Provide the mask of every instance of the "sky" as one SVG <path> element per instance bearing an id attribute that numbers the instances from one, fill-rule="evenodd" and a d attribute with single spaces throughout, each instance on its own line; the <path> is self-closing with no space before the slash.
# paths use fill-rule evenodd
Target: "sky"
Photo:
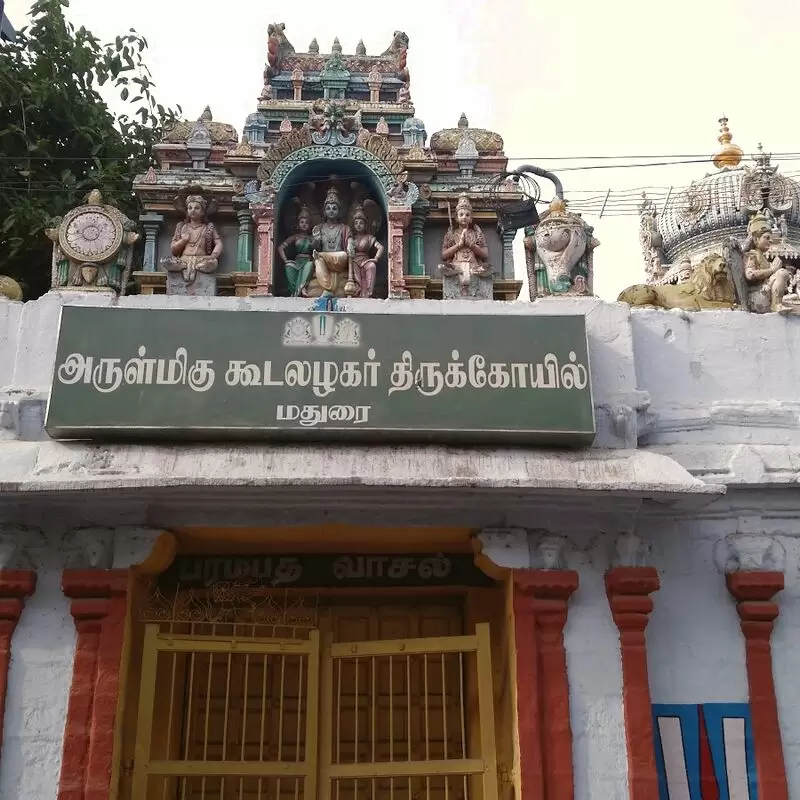
<path id="1" fill-rule="evenodd" d="M 611 193 L 604 216 L 585 214 L 601 244 L 595 252 L 595 294 L 612 301 L 621 290 L 644 279 L 635 198 L 639 187 L 679 188 L 715 169 L 709 162 L 640 168 L 605 166 L 666 160 L 662 156 L 713 154 L 721 115 L 727 115 L 734 140 L 750 156 L 762 141 L 766 150 L 776 154 L 800 151 L 800 104 L 789 89 L 789 73 L 800 36 L 800 1 L 772 0 L 760 10 L 747 0 L 671 0 L 657 4 L 638 0 L 549 0 L 408 0 L 391 4 L 320 0 L 275 4 L 258 0 L 134 0 L 71 0 L 68 17 L 107 41 L 133 27 L 149 41 L 147 59 L 161 104 L 181 107 L 187 118 L 196 118 L 208 103 L 216 120 L 232 123 L 240 132 L 246 115 L 255 110 L 265 61 L 268 23 L 284 22 L 287 39 L 301 52 L 315 36 L 326 53 L 337 35 L 345 53 L 352 53 L 361 38 L 370 54 L 387 48 L 396 29 L 410 35 L 408 59 L 413 103 L 428 132 L 455 126 L 463 110 L 472 125 L 501 133 L 511 163 L 533 163 L 558 173 L 568 201 Z M 17 29 L 24 25 L 31 0 L 6 0 L 6 13 Z M 781 172 L 800 172 L 800 158 L 780 160 Z M 551 187 L 543 181 L 542 197 L 551 197 Z"/>

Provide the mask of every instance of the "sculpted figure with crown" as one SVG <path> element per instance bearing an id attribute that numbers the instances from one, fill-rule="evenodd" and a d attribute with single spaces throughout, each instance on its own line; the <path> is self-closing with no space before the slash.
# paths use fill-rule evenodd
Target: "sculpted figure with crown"
<path id="1" fill-rule="evenodd" d="M 324 201 L 323 212 L 324 222 L 313 227 L 312 236 L 314 247 L 312 254 L 315 276 L 309 284 L 308 295 L 313 297 L 320 296 L 344 296 L 346 285 L 350 276 L 350 262 L 355 254 L 355 245 L 351 229 L 342 220 L 342 198 L 336 187 L 332 185 L 328 190 Z"/>
<path id="2" fill-rule="evenodd" d="M 214 275 L 218 267 L 223 248 L 222 240 L 214 224 L 207 220 L 207 216 L 213 209 L 206 198 L 199 194 L 190 194 L 184 199 L 180 197 L 176 198 L 176 205 L 185 207 L 185 219 L 177 224 L 171 243 L 171 256 L 161 260 L 161 265 L 167 272 L 167 294 L 216 295 L 216 279 Z"/>
<path id="3" fill-rule="evenodd" d="M 295 225 L 296 231 L 284 240 L 277 250 L 278 256 L 284 264 L 288 291 L 291 296 L 300 296 L 305 294 L 307 286 L 314 273 L 314 263 L 312 256 L 314 241 L 312 234 L 312 217 L 310 209 L 306 205 L 302 205 L 298 214 Z M 293 258 L 289 259 L 287 255 L 287 249 L 293 250 Z"/>
<path id="4" fill-rule="evenodd" d="M 288 202 L 283 217 L 284 231 L 295 231 L 285 239 L 277 249 L 278 258 L 285 264 L 286 292 L 291 296 L 318 297 L 372 297 L 375 291 L 377 270 L 387 248 L 377 239 L 383 220 L 383 214 L 378 203 L 370 197 L 365 187 L 356 181 L 348 184 L 333 177 L 327 188 L 308 183 L 299 188 L 297 195 Z M 319 190 L 324 192 L 324 203 L 314 202 Z"/>
<path id="5" fill-rule="evenodd" d="M 450 227 L 443 239 L 441 272 L 443 279 L 443 299 L 465 298 L 478 299 L 493 299 L 492 267 L 489 263 L 489 251 L 482 229 L 473 221 L 471 202 L 466 194 L 461 194 L 456 207 L 456 228 Z"/>
<path id="6" fill-rule="evenodd" d="M 744 273 L 748 286 L 748 298 L 751 310 L 760 313 L 782 310 L 783 300 L 787 294 L 792 277 L 791 272 L 784 266 L 780 257 L 776 256 L 769 259 L 768 255 L 772 242 L 772 226 L 766 216 L 760 213 L 752 218 L 748 226 L 749 237 L 744 246 Z"/>

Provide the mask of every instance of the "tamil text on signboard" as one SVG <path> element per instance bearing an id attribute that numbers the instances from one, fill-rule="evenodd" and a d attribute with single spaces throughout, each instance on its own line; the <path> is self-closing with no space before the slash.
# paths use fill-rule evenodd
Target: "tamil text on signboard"
<path id="1" fill-rule="evenodd" d="M 205 439 L 214 437 L 420 441 L 529 442 L 572 445 L 589 444 L 595 434 L 585 324 L 582 316 L 506 315 L 491 316 L 142 310 L 64 307 L 46 430 L 55 437 L 164 436 Z"/>

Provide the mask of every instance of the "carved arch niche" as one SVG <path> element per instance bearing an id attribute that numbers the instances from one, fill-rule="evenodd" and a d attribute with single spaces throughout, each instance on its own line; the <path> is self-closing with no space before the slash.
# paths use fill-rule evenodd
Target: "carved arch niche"
<path id="1" fill-rule="evenodd" d="M 385 254 L 379 263 L 373 297 L 386 298 L 390 293 L 390 265 L 394 263 L 391 229 L 392 210 L 408 209 L 419 196 L 418 187 L 408 182 L 401 158 L 392 144 L 382 136 L 368 132 L 364 129 L 344 135 L 331 136 L 304 126 L 283 137 L 266 151 L 258 172 L 262 192 L 270 195 L 274 204 L 275 234 L 273 257 L 273 278 L 275 295 L 288 295 L 288 289 L 283 263 L 277 253 L 278 247 L 295 232 L 298 213 L 304 205 L 311 210 L 314 223 L 318 222 L 328 188 L 334 184 L 342 197 L 343 212 L 348 225 L 355 201 L 373 200 L 380 212 L 380 221 L 374 234 L 383 247 Z"/>

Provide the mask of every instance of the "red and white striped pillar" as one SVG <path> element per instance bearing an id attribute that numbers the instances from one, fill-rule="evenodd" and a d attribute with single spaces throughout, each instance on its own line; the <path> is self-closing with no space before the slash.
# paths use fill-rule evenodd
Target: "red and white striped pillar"
<path id="1" fill-rule="evenodd" d="M 783 570 L 785 555 L 779 542 L 771 537 L 749 534 L 733 534 L 727 538 L 730 556 L 726 581 L 728 590 L 736 602 L 741 628 L 745 641 L 745 653 L 759 800 L 788 800 L 788 788 L 772 663 L 771 638 L 775 622 L 779 615 L 779 607 L 773 598 L 785 587 Z"/>
<path id="2" fill-rule="evenodd" d="M 605 577 L 606 590 L 613 620 L 619 631 L 622 680 L 623 709 L 627 749 L 629 796 L 632 800 L 660 800 L 655 754 L 652 706 L 649 683 L 646 643 L 646 630 L 654 605 L 650 595 L 660 588 L 659 576 L 655 567 L 639 565 L 645 549 L 639 537 L 632 533 L 619 535 L 616 544 L 617 561 L 621 564 L 608 570 Z"/>

